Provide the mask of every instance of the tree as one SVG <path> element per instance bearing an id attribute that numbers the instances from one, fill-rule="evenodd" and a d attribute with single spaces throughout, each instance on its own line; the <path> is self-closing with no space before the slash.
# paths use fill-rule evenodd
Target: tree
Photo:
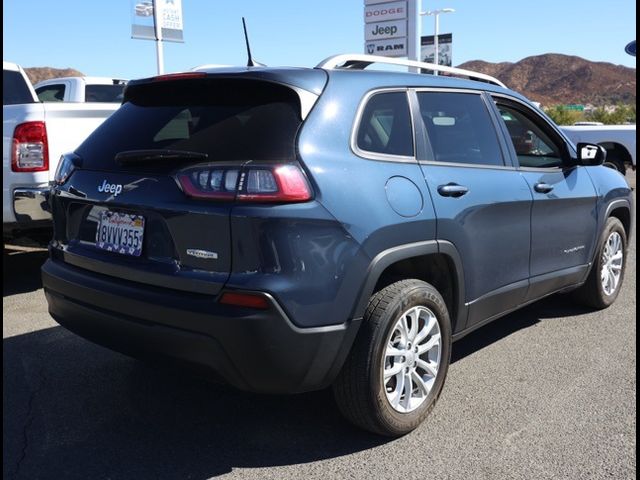
<path id="1" fill-rule="evenodd" d="M 546 114 L 558 125 L 572 125 L 583 117 L 582 112 L 573 110 L 567 110 L 564 106 L 560 105 L 556 105 L 545 110 Z"/>
<path id="2" fill-rule="evenodd" d="M 621 104 L 616 106 L 613 110 L 608 110 L 602 107 L 597 108 L 593 110 L 586 116 L 589 121 L 595 121 L 610 125 L 618 125 L 626 123 L 636 123 L 636 105 L 623 105 Z"/>

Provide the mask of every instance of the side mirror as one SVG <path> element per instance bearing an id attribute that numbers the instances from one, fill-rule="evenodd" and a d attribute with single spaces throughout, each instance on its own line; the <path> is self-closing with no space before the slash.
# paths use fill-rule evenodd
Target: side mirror
<path id="1" fill-rule="evenodd" d="M 581 165 L 588 166 L 593 166 L 602 165 L 606 159 L 606 151 L 603 146 L 587 143 L 577 143 L 578 160 Z"/>

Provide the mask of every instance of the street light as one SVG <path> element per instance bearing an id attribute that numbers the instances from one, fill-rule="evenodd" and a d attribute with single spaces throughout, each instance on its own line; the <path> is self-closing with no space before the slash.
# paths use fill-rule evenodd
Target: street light
<path id="1" fill-rule="evenodd" d="M 449 8 L 443 8 L 445 9 L 432 10 L 423 12 L 419 12 L 421 16 L 434 16 L 435 20 L 434 31 L 434 47 L 435 51 L 434 56 L 434 64 L 439 65 L 438 35 L 439 27 L 439 15 L 443 13 L 451 13 L 455 12 L 455 9 Z M 438 70 L 434 71 L 434 75 L 438 75 Z"/>

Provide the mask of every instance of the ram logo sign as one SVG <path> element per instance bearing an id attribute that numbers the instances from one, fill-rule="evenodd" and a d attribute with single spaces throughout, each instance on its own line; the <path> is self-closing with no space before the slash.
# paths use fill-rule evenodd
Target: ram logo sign
<path id="1" fill-rule="evenodd" d="M 373 55 L 393 57 L 402 57 L 407 56 L 407 42 L 405 37 L 400 39 L 392 39 L 366 43 L 366 52 Z"/>

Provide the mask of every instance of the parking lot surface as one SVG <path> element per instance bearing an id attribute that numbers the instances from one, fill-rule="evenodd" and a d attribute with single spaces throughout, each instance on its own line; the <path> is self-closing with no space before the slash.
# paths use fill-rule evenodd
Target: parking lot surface
<path id="1" fill-rule="evenodd" d="M 30 249 L 11 250 L 3 260 L 3 478 L 76 479 L 204 479 L 215 477 L 254 479 L 319 478 L 556 479 L 636 478 L 636 245 L 634 233 L 630 247 L 625 282 L 616 303 L 607 310 L 594 312 L 574 305 L 568 296 L 553 296 L 496 321 L 454 344 L 452 362 L 441 398 L 427 421 L 413 433 L 392 441 L 357 430 L 341 418 L 328 391 L 286 397 L 252 395 L 155 366 L 147 365 L 94 345 L 64 330 L 48 316 L 38 272 L 47 252 Z M 629 179 L 635 187 L 635 173 Z"/>

